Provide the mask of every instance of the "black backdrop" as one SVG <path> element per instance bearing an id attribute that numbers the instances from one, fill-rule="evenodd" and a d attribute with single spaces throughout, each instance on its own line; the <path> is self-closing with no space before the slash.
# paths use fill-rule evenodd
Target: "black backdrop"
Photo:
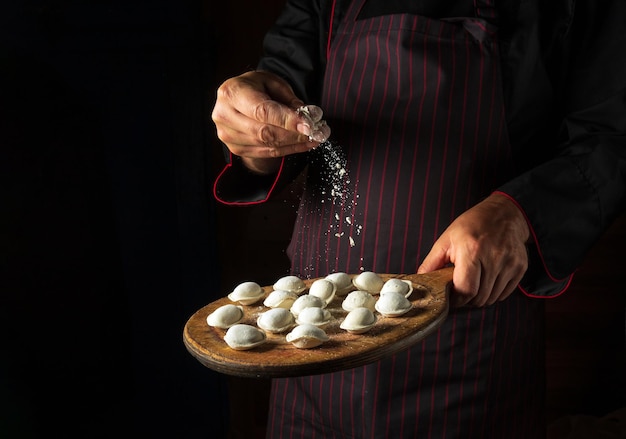
<path id="1" fill-rule="evenodd" d="M 220 270 L 216 256 L 214 206 L 209 193 L 212 168 L 207 150 L 208 92 L 214 71 L 211 20 L 198 1 L 4 1 L 0 15 L 0 438 L 162 438 L 224 438 L 228 415 L 224 378 L 205 368 L 189 355 L 182 344 L 182 327 L 192 312 L 212 300 Z"/>

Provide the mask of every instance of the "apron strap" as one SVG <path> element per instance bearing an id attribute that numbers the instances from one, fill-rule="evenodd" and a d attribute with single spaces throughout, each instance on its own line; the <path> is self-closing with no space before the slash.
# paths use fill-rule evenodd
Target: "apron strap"
<path id="1" fill-rule="evenodd" d="M 498 14 L 497 9 L 495 4 L 495 0 L 473 0 L 476 17 L 483 19 L 488 22 L 496 24 L 498 19 Z"/>
<path id="2" fill-rule="evenodd" d="M 332 3 L 330 15 L 330 20 L 329 24 L 327 41 L 326 50 L 326 59 L 328 60 L 330 56 L 330 50 L 332 38 L 334 22 L 335 14 L 335 10 L 337 2 L 337 0 L 333 0 Z"/>
<path id="3" fill-rule="evenodd" d="M 354 22 L 358 19 L 358 15 L 366 1 L 367 0 L 351 0 L 344 17 L 342 20 L 343 23 L 350 22 Z M 329 60 L 331 43 L 333 35 L 334 21 L 335 15 L 335 11 L 337 0 L 332 0 L 331 13 L 327 40 L 326 53 L 327 60 Z"/>

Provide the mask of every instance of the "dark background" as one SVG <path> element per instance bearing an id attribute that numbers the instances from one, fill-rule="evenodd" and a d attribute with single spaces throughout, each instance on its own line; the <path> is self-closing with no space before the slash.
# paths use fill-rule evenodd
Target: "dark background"
<path id="1" fill-rule="evenodd" d="M 224 160 L 210 118 L 216 88 L 224 79 L 253 67 L 259 54 L 261 39 L 283 2 L 178 0 L 127 1 L 18 0 L 1 5 L 0 17 L 0 438 L 245 438 L 262 437 L 267 407 L 268 381 L 225 377 L 200 365 L 183 347 L 182 330 L 189 315 L 225 293 L 244 278 L 270 284 L 288 268 L 284 252 L 297 202 L 289 192 L 262 206 L 239 208 L 217 205 L 211 197 L 211 185 Z M 626 242 L 626 222 L 620 220 L 591 254 L 569 293 L 548 303 L 548 353 L 549 419 L 575 413 L 604 414 L 625 404 L 623 247 Z"/>

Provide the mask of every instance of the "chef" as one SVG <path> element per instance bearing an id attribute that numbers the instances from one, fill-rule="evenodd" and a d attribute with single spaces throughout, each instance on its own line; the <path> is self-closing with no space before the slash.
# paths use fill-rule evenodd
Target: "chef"
<path id="1" fill-rule="evenodd" d="M 564 293 L 587 252 L 626 205 L 626 133 L 626 4 L 620 1 L 462 0 L 447 1 L 290 0 L 266 38 L 259 68 L 223 82 L 212 114 L 218 136 L 229 150 L 229 161 L 214 185 L 215 197 L 223 203 L 242 205 L 263 202 L 303 172 L 307 173 L 290 246 L 291 273 L 307 279 L 338 272 L 422 273 L 453 265 L 452 311 L 440 329 L 412 348 L 364 367 L 335 373 L 273 380 L 267 438 L 545 438 L 543 298 Z M 323 123 L 298 110 L 321 108 L 331 136 Z"/>

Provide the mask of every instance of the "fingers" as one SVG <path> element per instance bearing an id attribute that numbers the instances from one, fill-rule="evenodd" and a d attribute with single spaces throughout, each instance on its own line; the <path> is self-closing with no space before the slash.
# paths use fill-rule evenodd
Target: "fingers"
<path id="1" fill-rule="evenodd" d="M 308 135 L 297 132 L 297 114 L 292 110 L 274 101 L 267 100 L 255 103 L 251 101 L 242 106 L 231 102 L 227 105 L 216 105 L 212 114 L 213 121 L 216 127 L 218 137 L 231 148 L 231 151 L 239 155 L 244 147 L 261 146 L 261 150 L 268 151 L 269 156 L 284 155 L 280 153 L 281 147 L 299 144 L 309 149 L 314 146 L 308 139 Z"/>
<path id="2" fill-rule="evenodd" d="M 244 118 L 240 122 L 236 122 L 231 126 L 216 124 L 218 136 L 229 148 L 233 154 L 243 157 L 254 157 L 263 158 L 278 157 L 299 152 L 304 152 L 310 150 L 313 146 L 306 135 L 302 134 L 295 135 L 280 128 L 271 129 L 267 126 L 263 124 L 257 124 L 250 120 Z M 255 128 L 260 131 L 254 132 Z"/>
<path id="3" fill-rule="evenodd" d="M 281 78 L 272 74 L 261 72 L 250 72 L 227 80 L 217 89 L 217 103 L 226 103 L 235 108 L 244 115 L 249 118 L 264 121 L 275 126 L 280 126 L 290 130 L 295 130 L 298 118 L 294 111 L 304 103 L 297 98 L 289 85 Z"/>
<path id="4" fill-rule="evenodd" d="M 455 265 L 453 273 L 453 293 L 451 297 L 451 304 L 455 307 L 460 307 L 468 304 L 477 297 L 480 291 L 482 270 L 478 267 L 469 267 L 464 264 Z"/>
<path id="5" fill-rule="evenodd" d="M 498 301 L 504 300 L 514 292 L 522 278 L 525 271 L 525 265 L 507 258 L 495 258 L 486 263 L 480 261 L 467 264 L 465 259 L 461 258 L 455 265 L 453 276 L 454 297 L 452 302 L 453 306 L 468 306 L 479 307 L 492 305 Z"/>

